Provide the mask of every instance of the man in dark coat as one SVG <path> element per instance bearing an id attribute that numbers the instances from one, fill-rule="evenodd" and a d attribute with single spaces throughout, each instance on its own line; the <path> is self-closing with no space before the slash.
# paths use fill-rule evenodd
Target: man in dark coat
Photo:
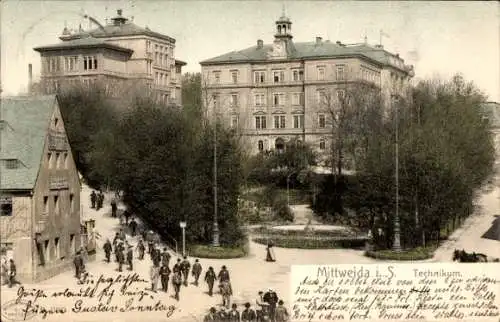
<path id="1" fill-rule="evenodd" d="M 168 289 L 169 276 L 171 272 L 168 266 L 164 263 L 160 268 L 159 273 L 161 281 L 163 291 L 167 293 Z"/>
<path id="2" fill-rule="evenodd" d="M 226 308 L 223 306 L 218 313 L 218 321 L 228 321 L 228 313 L 226 312 Z"/>
<path id="3" fill-rule="evenodd" d="M 172 270 L 174 273 L 182 271 L 181 270 L 181 259 L 178 258 L 176 264 L 175 263 Z"/>
<path id="4" fill-rule="evenodd" d="M 232 308 L 230 312 L 228 313 L 228 317 L 227 321 L 232 322 L 240 322 L 240 314 L 238 310 L 237 311 L 237 306 L 236 304 L 232 304 Z"/>
<path id="5" fill-rule="evenodd" d="M 252 307 L 248 301 L 246 304 L 245 302 L 245 309 L 242 311 L 241 316 L 241 321 L 244 322 L 255 322 L 257 318 L 257 316 L 254 310 L 250 308 Z"/>
<path id="6" fill-rule="evenodd" d="M 208 314 L 206 315 L 205 316 L 203 322 L 213 322 L 220 321 L 217 316 L 215 307 L 211 307 Z"/>
<path id="7" fill-rule="evenodd" d="M 213 269 L 213 267 L 209 267 L 208 271 L 206 272 L 204 280 L 207 282 L 209 290 L 208 289 L 208 293 L 211 297 L 213 294 L 213 289 L 214 283 L 216 279 L 216 275 Z"/>
<path id="8" fill-rule="evenodd" d="M 91 203 L 91 208 L 94 209 L 96 208 L 97 195 L 96 194 L 94 190 L 93 190 L 90 195 Z"/>
<path id="9" fill-rule="evenodd" d="M 227 266 L 222 266 L 221 270 L 218 275 L 218 278 L 220 283 L 225 282 L 230 282 L 230 278 L 229 273 L 226 267 Z"/>
<path id="10" fill-rule="evenodd" d="M 10 288 L 16 283 L 16 279 L 15 278 L 17 274 L 17 269 L 14 261 L 12 258 L 8 261 L 10 262 L 9 271 L 9 288 Z"/>
<path id="11" fill-rule="evenodd" d="M 112 217 L 116 217 L 117 215 L 117 204 L 115 199 L 112 199 L 111 204 Z"/>
<path id="12" fill-rule="evenodd" d="M 178 272 L 174 273 L 172 281 L 174 288 L 175 293 L 174 297 L 178 302 L 179 300 L 179 294 L 182 282 L 182 278 L 181 273 L 179 270 Z"/>
<path id="13" fill-rule="evenodd" d="M 110 241 L 108 238 L 103 246 L 107 263 L 111 262 L 110 261 L 110 258 L 112 250 L 112 246 Z"/>
<path id="14" fill-rule="evenodd" d="M 127 225 L 129 224 L 129 220 L 131 215 L 129 211 L 127 209 L 124 213 L 125 220 L 125 224 Z"/>
<path id="15" fill-rule="evenodd" d="M 137 223 L 133 217 L 129 225 L 132 236 L 133 237 L 135 237 L 137 229 L 138 224 Z"/>
<path id="16" fill-rule="evenodd" d="M 122 267 L 125 261 L 125 257 L 123 251 L 124 253 L 124 248 L 123 243 L 120 242 L 117 247 L 117 254 L 119 266 L 118 271 L 121 272 L 122 272 Z"/>
<path id="17" fill-rule="evenodd" d="M 164 247 L 163 252 L 161 254 L 162 265 L 164 265 L 169 266 L 169 262 L 171 257 L 169 253 L 168 252 L 166 247 Z"/>
<path id="18" fill-rule="evenodd" d="M 156 247 L 153 248 L 152 258 L 153 264 L 157 267 L 159 267 L 161 262 L 161 251 Z"/>
<path id="19" fill-rule="evenodd" d="M 188 286 L 188 278 L 191 265 L 188 259 L 187 260 L 187 256 L 184 256 L 184 258 L 181 264 L 181 269 L 183 276 L 184 282 L 183 282 L 185 286 Z"/>
<path id="20" fill-rule="evenodd" d="M 263 299 L 265 302 L 269 304 L 269 312 L 271 320 L 272 321 L 274 322 L 275 320 L 275 312 L 278 301 L 278 297 L 274 290 L 270 289 L 265 293 Z"/>
<path id="21" fill-rule="evenodd" d="M 139 260 L 143 260 L 144 257 L 145 247 L 142 239 L 140 239 L 137 248 L 139 252 Z"/>
<path id="22" fill-rule="evenodd" d="M 133 248 L 130 244 L 128 247 L 127 254 L 127 262 L 129 266 L 128 270 L 133 270 Z"/>
<path id="23" fill-rule="evenodd" d="M 148 252 L 151 258 L 152 261 L 153 258 L 153 253 L 154 247 L 154 243 L 152 239 L 148 240 Z"/>
<path id="24" fill-rule="evenodd" d="M 98 207 L 100 210 L 103 206 L 104 202 L 104 195 L 102 191 L 100 191 L 98 195 Z"/>
<path id="25" fill-rule="evenodd" d="M 75 268 L 75 276 L 79 281 L 81 276 L 83 265 L 83 259 L 80 253 L 80 251 L 77 251 L 73 261 Z"/>
<path id="26" fill-rule="evenodd" d="M 194 283 L 197 287 L 198 285 L 198 281 L 202 271 L 202 267 L 198 259 L 196 259 L 194 265 L 193 263 L 192 271 L 192 275 L 193 275 L 195 279 Z"/>

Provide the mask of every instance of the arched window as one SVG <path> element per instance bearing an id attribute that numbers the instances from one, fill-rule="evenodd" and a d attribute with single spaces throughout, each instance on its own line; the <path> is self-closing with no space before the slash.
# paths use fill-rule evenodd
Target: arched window
<path id="1" fill-rule="evenodd" d="M 281 25 L 279 25 L 278 28 L 278 34 L 281 34 Z"/>
<path id="2" fill-rule="evenodd" d="M 277 138 L 275 142 L 275 148 L 279 153 L 283 152 L 285 146 L 284 141 L 282 138 Z"/>
<path id="3" fill-rule="evenodd" d="M 325 150 L 326 148 L 326 143 L 325 139 L 321 138 L 323 139 L 320 139 L 320 141 L 319 146 L 320 150 Z"/>
<path id="4" fill-rule="evenodd" d="M 259 152 L 262 152 L 264 149 L 264 144 L 262 140 L 259 140 L 258 143 L 258 148 Z"/>

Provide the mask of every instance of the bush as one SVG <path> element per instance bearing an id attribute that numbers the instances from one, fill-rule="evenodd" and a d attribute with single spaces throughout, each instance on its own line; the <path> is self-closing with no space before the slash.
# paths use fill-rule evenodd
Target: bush
<path id="1" fill-rule="evenodd" d="M 381 260 L 399 260 L 404 261 L 423 260 L 432 258 L 436 247 L 427 247 L 425 248 L 421 247 L 417 247 L 417 248 L 406 250 L 399 252 L 395 252 L 391 250 L 365 251 L 365 256 Z"/>
<path id="2" fill-rule="evenodd" d="M 285 199 L 279 198 L 274 202 L 273 207 L 273 211 L 274 213 L 276 218 L 282 220 L 289 222 L 293 222 L 294 218 L 294 217 L 293 213 L 288 205 L 287 200 Z"/>
<path id="3" fill-rule="evenodd" d="M 353 237 L 349 238 L 335 237 L 328 238 L 294 237 L 286 238 L 288 237 L 276 237 L 270 236 L 268 237 L 258 237 L 253 239 L 254 242 L 261 244 L 267 245 L 268 241 L 272 240 L 275 247 L 303 249 L 324 249 L 347 248 L 359 248 L 365 246 L 366 239 Z"/>
<path id="4" fill-rule="evenodd" d="M 231 248 L 225 247 L 215 247 L 207 245 L 194 245 L 189 247 L 188 252 L 191 257 L 205 258 L 216 259 L 224 259 L 239 258 L 247 256 L 248 252 L 248 246 L 246 245 L 238 247 Z"/>
<path id="5" fill-rule="evenodd" d="M 329 237 L 333 238 L 346 237 L 358 237 L 356 232 L 351 230 L 338 230 L 334 231 L 324 230 L 315 230 L 311 229 L 305 230 L 287 230 L 275 229 L 264 227 L 258 227 L 253 230 L 254 233 L 268 236 L 273 237 Z M 363 234 L 359 236 L 364 236 L 367 234 Z"/>

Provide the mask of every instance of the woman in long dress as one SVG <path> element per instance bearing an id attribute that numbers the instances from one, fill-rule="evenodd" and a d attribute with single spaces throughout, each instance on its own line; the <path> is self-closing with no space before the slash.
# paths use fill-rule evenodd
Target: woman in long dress
<path id="1" fill-rule="evenodd" d="M 275 262 L 276 260 L 276 259 L 273 248 L 274 245 L 272 241 L 269 241 L 267 246 L 266 248 L 267 252 L 266 261 L 271 262 Z"/>

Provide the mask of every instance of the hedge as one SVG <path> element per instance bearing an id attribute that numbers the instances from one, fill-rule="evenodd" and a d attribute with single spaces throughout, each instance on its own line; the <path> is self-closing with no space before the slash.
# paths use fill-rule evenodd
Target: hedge
<path id="1" fill-rule="evenodd" d="M 308 230 L 295 230 L 275 229 L 264 227 L 261 227 L 253 229 L 253 233 L 266 235 L 267 236 L 278 237 L 282 236 L 283 237 L 357 237 L 356 231 L 346 230 L 316 230 L 312 229 Z M 361 234 L 358 236 L 366 236 L 366 234 Z"/>
<path id="2" fill-rule="evenodd" d="M 224 259 L 239 258 L 247 256 L 248 252 L 248 246 L 243 246 L 231 248 L 225 247 L 215 247 L 208 245 L 193 245 L 189 247 L 188 252 L 189 256 L 193 257 L 215 259 Z"/>
<path id="3" fill-rule="evenodd" d="M 336 237 L 328 238 L 302 237 L 290 237 L 292 238 L 273 236 L 267 237 L 257 237 L 252 240 L 255 242 L 261 244 L 267 245 L 268 241 L 272 240 L 275 247 L 303 249 L 323 249 L 346 248 L 359 248 L 365 246 L 366 239 L 353 237 L 354 238 L 334 238 Z"/>
<path id="4" fill-rule="evenodd" d="M 400 252 L 396 252 L 392 250 L 388 250 L 366 251 L 365 256 L 381 260 L 398 260 L 405 261 L 424 260 L 432 258 L 434 254 L 436 247 L 429 247 L 425 248 L 421 247 L 416 248 L 407 250 L 403 250 Z"/>

